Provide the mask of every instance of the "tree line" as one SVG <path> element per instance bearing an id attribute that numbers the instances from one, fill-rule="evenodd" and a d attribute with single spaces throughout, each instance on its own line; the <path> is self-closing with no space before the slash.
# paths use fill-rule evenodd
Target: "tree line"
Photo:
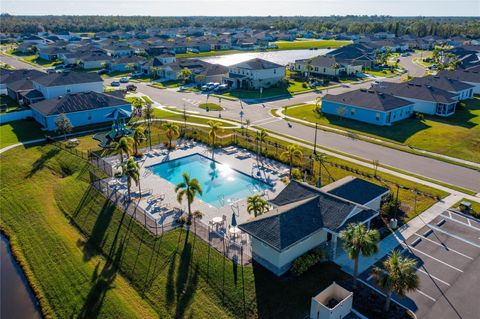
<path id="1" fill-rule="evenodd" d="M 296 29 L 320 33 L 324 32 L 341 33 L 367 34 L 379 32 L 387 32 L 394 33 L 398 36 L 409 35 L 422 37 L 431 35 L 442 37 L 465 36 L 473 38 L 480 37 L 480 18 L 476 17 L 402 17 L 380 16 L 340 16 L 318 17 L 163 17 L 141 16 L 15 16 L 3 13 L 0 17 L 0 31 L 7 33 L 33 33 L 47 31 L 56 33 L 61 31 L 84 32 L 114 31 L 119 30 L 127 31 L 136 30 L 143 31 L 151 27 L 168 28 L 176 28 L 180 27 L 191 28 L 205 27 L 226 28 L 237 28 L 246 27 L 258 30 L 275 30 L 284 31 L 292 29 Z"/>

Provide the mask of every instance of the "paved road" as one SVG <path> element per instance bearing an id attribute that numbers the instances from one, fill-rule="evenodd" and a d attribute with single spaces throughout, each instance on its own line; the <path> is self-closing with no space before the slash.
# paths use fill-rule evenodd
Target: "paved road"
<path id="1" fill-rule="evenodd" d="M 42 71 L 46 71 L 43 67 L 39 66 L 35 66 L 24 62 L 16 58 L 0 54 L 0 61 L 2 62 L 10 65 L 16 69 L 34 69 Z"/>
<path id="2" fill-rule="evenodd" d="M 400 60 L 399 64 L 403 66 L 407 69 L 409 74 L 413 77 L 420 77 L 424 76 L 426 69 L 423 67 L 414 63 L 413 58 L 424 56 L 429 53 L 421 52 L 419 53 L 415 53 L 410 56 L 405 57 L 401 57 L 399 58 Z"/>

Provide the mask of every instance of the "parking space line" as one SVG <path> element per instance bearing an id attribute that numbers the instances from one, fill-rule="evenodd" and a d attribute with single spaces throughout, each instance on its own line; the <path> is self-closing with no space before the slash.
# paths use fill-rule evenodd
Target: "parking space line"
<path id="1" fill-rule="evenodd" d="M 445 218 L 449 219 L 457 223 L 473 229 L 477 231 L 480 231 L 480 228 L 473 226 L 470 224 L 470 220 L 469 223 L 462 222 L 450 217 L 446 216 L 442 214 Z M 451 217 L 451 212 L 450 215 Z"/>
<path id="2" fill-rule="evenodd" d="M 459 240 L 469 244 L 475 247 L 480 248 L 480 245 L 479 245 L 461 237 L 444 230 L 438 227 L 432 225 L 428 225 L 428 227 L 443 233 L 451 237 Z"/>
<path id="3" fill-rule="evenodd" d="M 435 299 L 427 294 L 418 289 L 416 289 L 417 292 L 426 297 L 434 302 L 436 302 L 436 299 Z"/>
<path id="4" fill-rule="evenodd" d="M 418 271 L 430 277 L 436 281 L 437 281 L 444 284 L 448 286 L 452 286 L 447 282 L 445 281 L 438 278 L 439 277 L 434 276 L 431 274 L 419 268 L 417 268 L 417 272 Z"/>
<path id="5" fill-rule="evenodd" d="M 463 271 L 443 261 L 428 254 L 416 248 L 409 246 L 408 245 L 409 249 L 414 250 L 436 261 L 449 267 L 462 273 L 463 273 Z"/>
<path id="6" fill-rule="evenodd" d="M 437 245 L 449 249 L 446 251 L 450 251 L 455 253 L 468 259 L 473 260 L 475 259 L 471 257 L 455 250 L 451 248 L 446 245 L 443 245 L 429 238 L 422 235 L 419 235 L 418 233 L 414 234 L 432 243 Z"/>

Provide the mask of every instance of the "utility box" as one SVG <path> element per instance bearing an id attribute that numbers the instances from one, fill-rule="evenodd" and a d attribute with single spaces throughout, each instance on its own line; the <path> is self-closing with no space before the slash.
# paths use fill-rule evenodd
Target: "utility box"
<path id="1" fill-rule="evenodd" d="M 353 301 L 353 293 L 347 290 L 334 282 L 331 285 L 314 297 L 312 298 L 310 314 L 310 319 L 342 319 L 351 313 Z"/>

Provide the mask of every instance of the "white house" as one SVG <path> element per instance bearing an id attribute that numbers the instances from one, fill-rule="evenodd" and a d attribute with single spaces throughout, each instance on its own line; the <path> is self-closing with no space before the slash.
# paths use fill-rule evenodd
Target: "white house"
<path id="1" fill-rule="evenodd" d="M 273 206 L 271 210 L 264 214 L 238 226 L 251 236 L 252 255 L 255 260 L 278 276 L 282 275 L 289 270 L 293 261 L 313 248 L 326 246 L 330 247 L 329 257 L 334 261 L 337 248 L 337 238 L 341 230 L 351 223 L 361 223 L 369 225 L 370 220 L 377 216 L 382 198 L 390 191 L 385 188 L 357 178 L 348 177 L 339 181 L 326 190 L 316 188 L 304 183 L 292 181 L 270 202 Z"/>
<path id="2" fill-rule="evenodd" d="M 473 86 L 472 90 L 474 94 L 480 94 L 480 65 L 466 70 L 460 69 L 453 71 L 442 70 L 438 74 L 439 77 L 446 77 L 458 80 Z"/>
<path id="3" fill-rule="evenodd" d="M 285 78 L 285 67 L 281 65 L 272 62 L 257 58 L 249 60 L 228 67 L 229 69 L 228 76 L 223 81 L 233 88 L 252 89 L 266 88 L 274 86 L 280 83 Z"/>
<path id="4" fill-rule="evenodd" d="M 414 111 L 427 114 L 442 116 L 448 116 L 455 113 L 456 105 L 459 99 L 457 95 L 428 84 L 417 84 L 408 82 L 402 83 L 391 83 L 383 82 L 375 86 L 375 90 L 401 98 L 410 101 L 414 103 Z"/>
<path id="5" fill-rule="evenodd" d="M 96 92 L 100 93 L 103 92 L 103 80 L 98 74 L 94 73 L 72 72 L 65 72 L 61 73 L 53 73 L 33 79 L 33 88 L 41 92 L 46 100 L 51 99 L 71 93 L 88 92 Z"/>
<path id="6" fill-rule="evenodd" d="M 87 92 L 81 93 L 73 93 L 47 100 L 31 104 L 33 118 L 47 130 L 50 131 L 56 130 L 56 126 L 55 121 L 60 114 L 65 114 L 68 118 L 74 127 L 96 124 L 111 121 L 105 117 L 117 108 L 131 113 L 132 109 L 130 103 L 116 96 L 107 93 Z"/>
<path id="7" fill-rule="evenodd" d="M 470 99 L 473 95 L 473 90 L 474 86 L 469 84 L 452 78 L 447 76 L 441 76 L 437 75 L 435 76 L 428 76 L 420 78 L 415 78 L 408 82 L 410 83 L 428 85 L 447 91 L 457 96 L 458 100 Z"/>

